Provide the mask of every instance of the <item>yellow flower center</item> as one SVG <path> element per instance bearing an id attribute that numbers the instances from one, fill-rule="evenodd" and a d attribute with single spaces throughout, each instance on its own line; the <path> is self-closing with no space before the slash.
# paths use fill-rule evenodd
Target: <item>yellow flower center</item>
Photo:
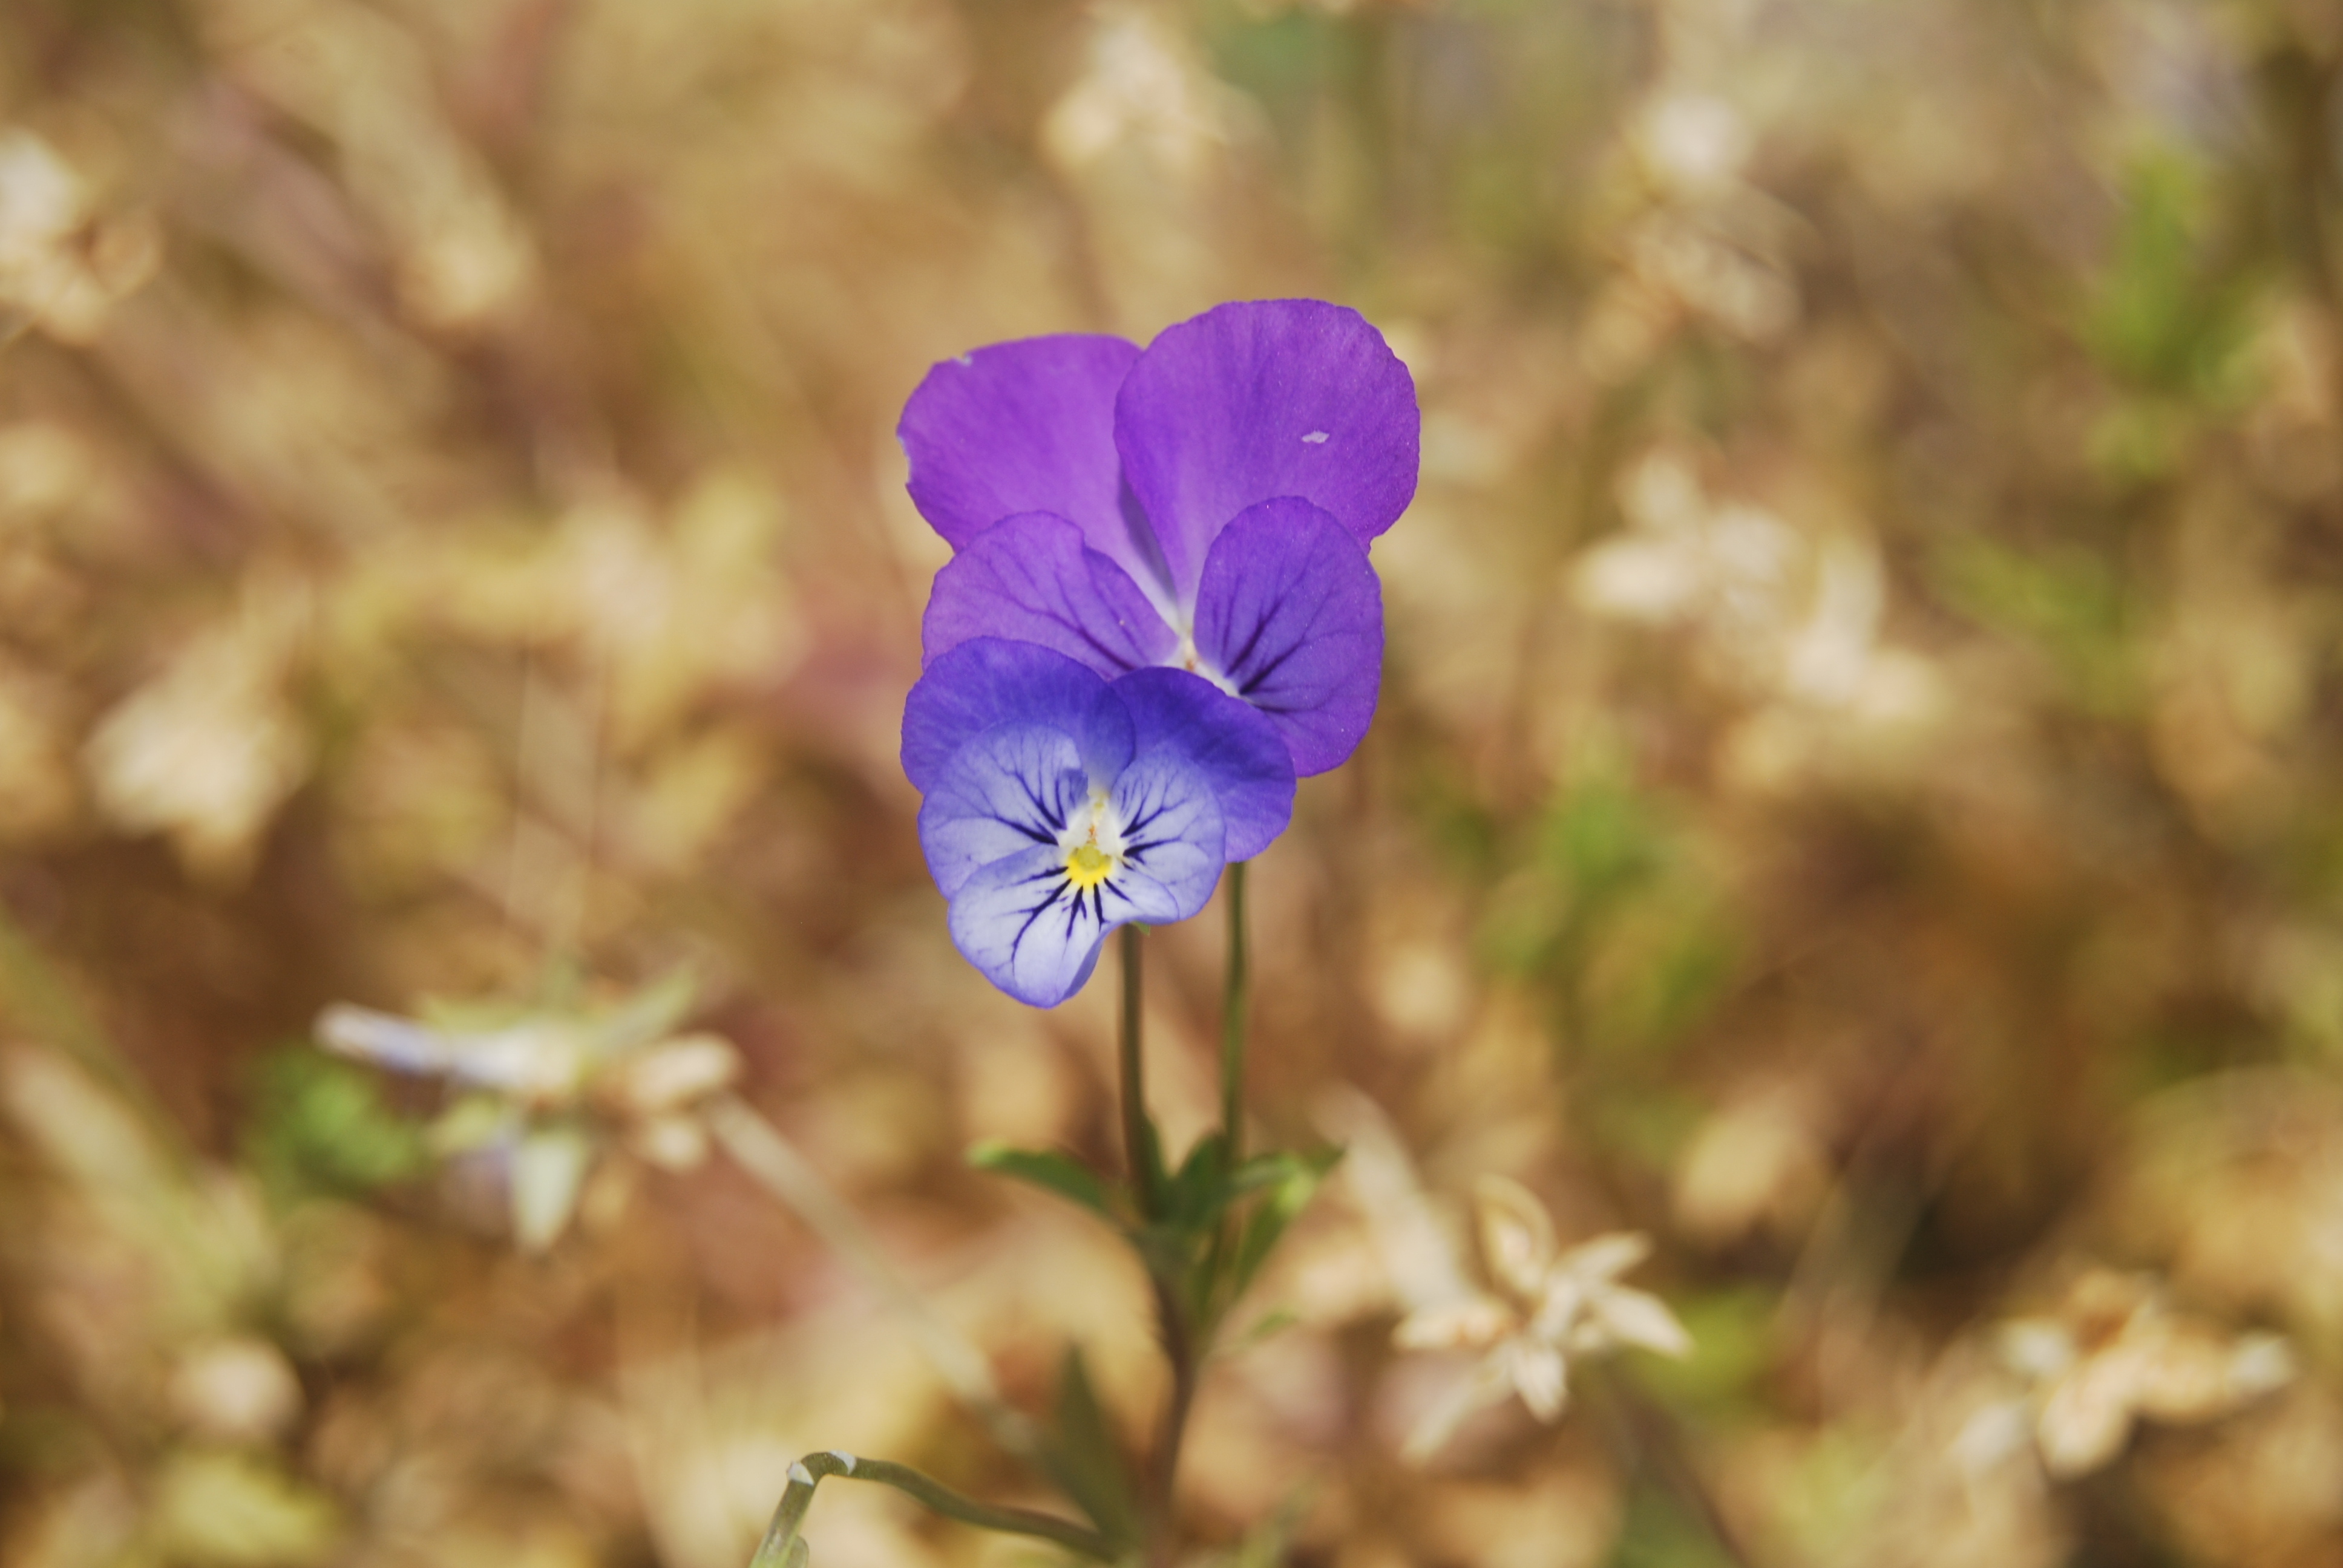
<path id="1" fill-rule="evenodd" d="M 1087 890 L 1096 887 L 1106 879 L 1113 867 L 1113 859 L 1092 843 L 1085 843 L 1072 849 L 1067 859 L 1066 869 L 1070 879 L 1078 890 Z"/>

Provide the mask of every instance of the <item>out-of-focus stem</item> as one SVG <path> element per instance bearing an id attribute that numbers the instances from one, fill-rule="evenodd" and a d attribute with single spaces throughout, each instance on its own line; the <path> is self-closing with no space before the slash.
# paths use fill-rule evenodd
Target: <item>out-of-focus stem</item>
<path id="1" fill-rule="evenodd" d="M 1119 938 L 1121 977 L 1121 1001 L 1119 1040 L 1119 1091 L 1127 1169 L 1133 1193 L 1142 1216 L 1151 1221 L 1161 1214 L 1161 1194 L 1156 1191 L 1144 1093 L 1144 1071 L 1141 1038 L 1142 992 L 1141 927 L 1134 923 L 1121 926 Z"/>
<path id="2" fill-rule="evenodd" d="M 771 1124 L 739 1098 L 729 1094 L 715 1097 L 703 1107 L 705 1121 L 719 1144 L 744 1171 L 801 1219 L 872 1288 L 905 1317 L 923 1352 L 960 1401 L 981 1420 L 1002 1447 L 1023 1460 L 1037 1460 L 1041 1446 L 1031 1421 L 1003 1400 L 984 1354 L 942 1321 L 900 1279 L 854 1213 Z"/>
<path id="3" fill-rule="evenodd" d="M 1755 1568 L 1754 1559 L 1688 1456 L 1670 1416 L 1637 1393 L 1632 1385 L 1597 1367 L 1582 1368 L 1581 1389 L 1586 1402 L 1593 1408 L 1622 1467 L 1631 1474 L 1640 1470 L 1654 1478 L 1704 1529 L 1724 1558 L 1739 1568 Z"/>
<path id="4" fill-rule="evenodd" d="M 1228 1168 L 1233 1170 L 1242 1157 L 1242 1105 L 1250 987 L 1249 954 L 1246 924 L 1246 862 L 1239 861 L 1229 867 L 1227 886 L 1228 946 L 1224 996 L 1222 1061 L 1222 1113 L 1224 1156 Z"/>
<path id="5" fill-rule="evenodd" d="M 984 1530 L 1046 1539 L 1095 1561 L 1111 1562 L 1117 1553 L 1103 1535 L 1074 1523 L 1030 1510 L 988 1506 L 960 1495 L 909 1466 L 830 1451 L 809 1453 L 791 1465 L 785 1489 L 749 1568 L 797 1568 L 807 1560 L 799 1533 L 820 1479 L 840 1476 L 892 1486 L 938 1513 Z"/>

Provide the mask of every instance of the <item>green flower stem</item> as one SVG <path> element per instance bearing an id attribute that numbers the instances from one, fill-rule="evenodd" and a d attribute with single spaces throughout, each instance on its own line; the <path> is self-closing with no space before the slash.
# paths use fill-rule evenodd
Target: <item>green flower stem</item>
<path id="1" fill-rule="evenodd" d="M 803 1568 L 808 1554 L 799 1533 L 820 1480 L 840 1476 L 891 1486 L 940 1515 L 988 1531 L 1045 1539 L 1097 1562 L 1113 1562 L 1117 1553 L 1104 1536 L 1078 1523 L 1033 1511 L 983 1505 L 948 1489 L 920 1472 L 906 1465 L 830 1451 L 809 1453 L 791 1465 L 786 1488 L 749 1568 Z"/>
<path id="2" fill-rule="evenodd" d="M 738 1097 L 725 1093 L 706 1101 L 701 1111 L 711 1134 L 739 1168 L 801 1219 L 908 1322 L 926 1356 L 961 1402 L 978 1415 L 1005 1450 L 1028 1462 L 1037 1461 L 1043 1446 L 1031 1420 L 1004 1401 L 983 1353 L 937 1317 L 895 1272 L 852 1211 L 769 1122 Z"/>
<path id="3" fill-rule="evenodd" d="M 1229 866 L 1227 885 L 1228 949 L 1224 996 L 1222 1061 L 1222 1116 L 1225 1166 L 1232 1171 L 1242 1159 L 1242 1102 L 1250 989 L 1250 974 L 1246 924 L 1246 862 L 1240 861 Z"/>
<path id="4" fill-rule="evenodd" d="M 1149 1559 L 1158 1568 L 1170 1568 L 1177 1551 L 1175 1495 L 1178 1468 L 1187 1422 L 1200 1379 L 1202 1349 L 1182 1298 L 1180 1282 L 1160 1277 L 1152 1279 L 1161 1342 L 1172 1380 L 1154 1452 L 1148 1488 Z"/>
<path id="5" fill-rule="evenodd" d="M 1150 1129 L 1145 1105 L 1143 1060 L 1141 1045 L 1142 983 L 1141 927 L 1132 922 L 1121 928 L 1119 939 L 1121 977 L 1121 1004 L 1119 1045 L 1119 1085 L 1122 1129 L 1129 1180 L 1141 1215 L 1151 1221 L 1161 1214 L 1161 1195 L 1156 1189 Z"/>
<path id="6" fill-rule="evenodd" d="M 1148 1270 L 1156 1309 L 1161 1343 L 1171 1370 L 1172 1388 L 1151 1462 L 1143 1506 L 1150 1563 L 1168 1566 L 1176 1548 L 1172 1494 L 1180 1451 L 1198 1376 L 1199 1362 L 1194 1332 L 1184 1301 L 1185 1281 L 1164 1274 L 1152 1260 Z M 1121 931 L 1121 1011 L 1119 1049 L 1121 1109 L 1126 1156 L 1133 1194 L 1143 1220 L 1155 1221 L 1165 1214 L 1165 1195 L 1159 1190 L 1156 1174 L 1159 1163 L 1145 1105 L 1141 1031 L 1143 977 L 1140 925 L 1129 924 Z"/>

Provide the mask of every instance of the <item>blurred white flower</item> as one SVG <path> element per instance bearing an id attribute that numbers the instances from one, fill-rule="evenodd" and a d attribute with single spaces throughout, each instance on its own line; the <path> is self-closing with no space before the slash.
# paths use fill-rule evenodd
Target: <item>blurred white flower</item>
<path id="1" fill-rule="evenodd" d="M 27 131 L 0 132 L 0 328 L 11 316 L 28 320 L 61 341 L 80 344 L 95 338 L 115 303 L 150 278 L 160 258 L 159 237 L 150 218 L 142 216 L 97 220 L 83 180 L 48 144 Z"/>
<path id="2" fill-rule="evenodd" d="M 165 832 L 189 869 L 200 875 L 231 879 L 242 874 L 274 812 L 306 777 L 311 759 L 307 738 L 286 699 L 287 668 L 307 610 L 301 591 L 290 585 L 263 583 L 248 590 L 241 614 L 199 636 L 164 670 L 106 714 L 86 746 L 85 759 L 97 803 L 114 825 L 133 832 Z"/>
<path id="3" fill-rule="evenodd" d="M 1614 1232 L 1595 1237 L 1557 1255 L 1550 1219 L 1534 1194 L 1509 1179 L 1489 1174 L 1476 1183 L 1476 1211 L 1482 1257 L 1496 1292 L 1473 1292 L 1413 1311 L 1394 1331 L 1394 1343 L 1403 1350 L 1484 1352 L 1470 1376 L 1433 1409 L 1408 1440 L 1407 1454 L 1420 1460 L 1440 1448 L 1468 1416 L 1516 1392 L 1537 1420 L 1551 1422 L 1563 1412 L 1568 1395 L 1568 1361 L 1634 1346 L 1680 1358 L 1693 1348 L 1690 1338 L 1663 1300 L 1619 1282 L 1620 1276 L 1649 1256 L 1651 1242 L 1642 1233 Z"/>
<path id="4" fill-rule="evenodd" d="M 675 1033 L 695 994 L 688 978 L 678 973 L 653 983 L 612 1007 L 509 1011 L 419 1021 L 346 1003 L 327 1008 L 315 1027 L 318 1040 L 336 1053 L 401 1072 L 439 1078 L 469 1093 L 451 1106 L 433 1129 L 433 1142 L 445 1155 L 488 1154 L 502 1165 L 513 1231 L 525 1251 L 541 1251 L 565 1231 L 603 1143 L 614 1135 L 644 1161 L 667 1169 L 689 1169 L 705 1160 L 709 1141 L 698 1108 L 738 1080 L 740 1058 L 731 1043 L 706 1032 Z"/>
<path id="5" fill-rule="evenodd" d="M 390 242 L 397 254 L 396 281 L 400 302 L 421 325 L 442 330 L 470 330 L 505 316 L 527 298 L 539 273 L 530 233 L 505 199 L 485 161 L 448 121 L 425 51 L 406 26 L 369 7 L 334 0 L 287 7 L 262 0 L 213 0 L 201 21 L 223 72 L 241 88 L 317 131 L 334 146 L 344 186 Z"/>
<path id="6" fill-rule="evenodd" d="M 2096 1269 L 2077 1281 L 2056 1315 L 2008 1321 L 1999 1331 L 1997 1347 L 2005 1365 L 2031 1384 L 2025 1402 L 2046 1471 L 2064 1480 L 2099 1469 L 2121 1452 L 2139 1419 L 2183 1424 L 2212 1420 L 2292 1381 L 2297 1370 L 2292 1348 L 2278 1335 L 2256 1332 L 2227 1340 L 2208 1324 L 2170 1312 L 2148 1277 Z M 1978 1419 L 2007 1426 L 2007 1412 L 1986 1412 Z"/>
<path id="7" fill-rule="evenodd" d="M 1686 196 L 1710 195 L 1733 183 L 1753 151 L 1753 138 L 1746 122 L 1730 104 L 1706 94 L 1679 92 L 1660 95 L 1647 105 L 1634 133 L 1634 147 L 1644 165 L 1657 180 Z"/>
<path id="8" fill-rule="evenodd" d="M 1672 1208 L 1681 1231 L 1711 1246 L 1727 1243 L 1765 1226 L 1787 1238 L 1797 1234 L 1822 1199 L 1831 1179 L 1828 1151 L 1817 1127 L 1819 1111 L 1795 1083 L 1786 1081 L 1761 1088 L 1710 1115 L 1687 1141 L 1674 1171 Z"/>
<path id="9" fill-rule="evenodd" d="M 167 1393 L 173 1412 L 192 1429 L 204 1436 L 232 1442 L 263 1442 L 277 1437 L 301 1415 L 303 1397 L 297 1376 L 283 1352 L 270 1342 L 246 1334 L 198 1343 L 180 1358 L 171 1372 Z"/>
<path id="10" fill-rule="evenodd" d="M 1054 163 L 1071 172 L 1095 164 L 1120 146 L 1133 145 L 1160 170 L 1183 182 L 1202 173 L 1211 156 L 1230 140 L 1228 90 L 1190 58 L 1182 41 L 1152 12 L 1136 5 L 1102 8 L 1091 37 L 1089 65 L 1083 75 L 1051 111 L 1042 126 L 1042 144 Z"/>
<path id="11" fill-rule="evenodd" d="M 1868 532 L 1845 521 L 1798 527 L 1759 507 L 1710 498 L 1683 454 L 1660 446 L 1629 467 L 1619 486 L 1619 501 L 1630 526 L 1590 548 L 1575 563 L 1570 588 L 1583 608 L 1617 621 L 1685 628 L 1710 679 L 1754 701 L 1755 710 L 1729 734 L 1721 756 L 1726 776 L 1738 784 L 1777 789 L 1822 764 L 1852 775 L 1906 764 L 1922 753 L 1944 714 L 1943 682 L 1929 660 L 1885 638 L 1888 581 L 1878 545 Z"/>
<path id="12" fill-rule="evenodd" d="M 1624 236 L 1624 257 L 1625 276 L 1745 341 L 1763 343 L 1778 337 L 1796 322 L 1800 308 L 1799 295 L 1788 272 L 1699 222 L 1660 212 L 1643 219 Z"/>

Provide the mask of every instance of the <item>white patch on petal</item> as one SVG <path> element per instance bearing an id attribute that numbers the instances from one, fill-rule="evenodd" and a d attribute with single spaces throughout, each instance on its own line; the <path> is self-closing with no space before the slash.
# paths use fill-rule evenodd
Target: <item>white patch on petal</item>
<path id="1" fill-rule="evenodd" d="M 1302 439 L 1305 444 L 1322 445 L 1330 438 L 1329 433 L 1322 431 L 1314 431 L 1303 436 Z"/>
<path id="2" fill-rule="evenodd" d="M 1202 658 L 1196 647 L 1192 631 L 1183 631 L 1178 645 L 1163 661 L 1165 667 L 1182 669 L 1204 678 L 1228 695 L 1243 699 L 1242 694 L 1232 680 Z"/>

